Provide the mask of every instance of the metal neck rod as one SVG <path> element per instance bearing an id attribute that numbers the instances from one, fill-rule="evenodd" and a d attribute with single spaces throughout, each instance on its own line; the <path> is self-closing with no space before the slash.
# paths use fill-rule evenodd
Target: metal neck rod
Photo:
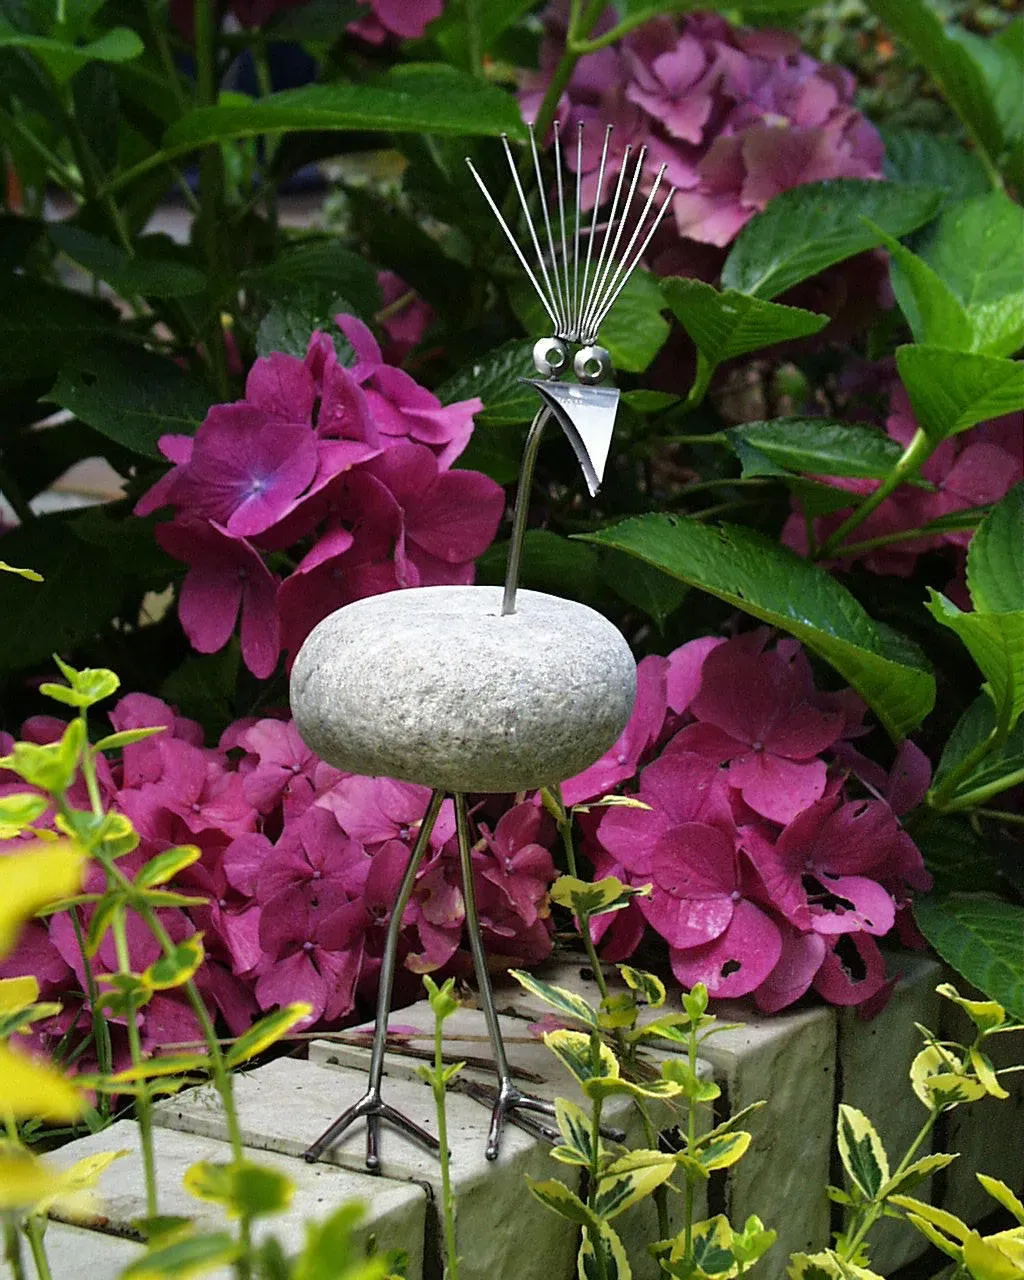
<path id="1" fill-rule="evenodd" d="M 544 405 L 534 417 L 525 445 L 515 503 L 512 532 L 509 546 L 503 599 L 501 613 L 503 617 L 515 613 L 516 599 L 534 470 L 544 427 L 551 415 L 551 409 Z"/>

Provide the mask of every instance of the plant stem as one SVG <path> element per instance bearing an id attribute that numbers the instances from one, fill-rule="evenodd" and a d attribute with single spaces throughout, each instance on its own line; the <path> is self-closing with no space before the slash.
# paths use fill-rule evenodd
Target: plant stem
<path id="1" fill-rule="evenodd" d="M 45 1248 L 43 1234 L 43 1227 L 38 1216 L 32 1214 L 26 1221 L 24 1229 L 29 1243 L 38 1280 L 53 1280 Z"/>
<path id="2" fill-rule="evenodd" d="M 964 793 L 942 806 L 940 812 L 955 812 L 972 808 L 1003 792 L 1024 782 L 1024 768 L 998 778 L 994 781 Z M 936 802 L 932 801 L 933 807 L 939 807 Z"/>
<path id="3" fill-rule="evenodd" d="M 600 1096 L 592 1100 L 590 1145 L 591 1151 L 591 1158 L 588 1170 L 588 1184 L 587 1205 L 594 1212 L 599 1188 L 601 1145 L 600 1127 L 603 1102 Z M 608 1280 L 603 1240 L 599 1235 L 592 1241 L 597 1268 L 598 1280 Z M 594 1031 L 591 1037 L 591 1051 L 595 1062 L 599 1060 L 601 1043 L 598 1033 Z"/>
<path id="4" fill-rule="evenodd" d="M 459 1280 L 459 1262 L 457 1250 L 455 1213 L 456 1209 L 450 1174 L 450 1158 L 447 1135 L 446 1092 L 444 1079 L 443 1044 L 443 1019 L 435 1014 L 434 1037 L 434 1067 L 432 1080 L 437 1118 L 442 1200 L 442 1212 L 445 1246 L 444 1280 Z"/>
<path id="5" fill-rule="evenodd" d="M 13 1212 L 8 1212 L 4 1217 L 4 1254 L 5 1260 L 11 1272 L 12 1280 L 27 1280 L 21 1248 L 21 1241 L 19 1228 Z"/>
<path id="6" fill-rule="evenodd" d="M 852 513 L 822 545 L 818 550 L 817 559 L 831 558 L 841 547 L 843 540 L 889 497 L 898 486 L 913 477 L 928 459 L 936 447 L 926 434 L 919 428 L 901 457 L 879 487 L 864 497 Z"/>
<path id="7" fill-rule="evenodd" d="M 166 31 L 159 12 L 156 0 L 145 0 L 148 19 L 153 40 L 166 80 L 180 112 L 184 114 L 189 106 L 171 52 L 166 36 Z"/>
<path id="8" fill-rule="evenodd" d="M 594 27 L 606 6 L 606 0 L 590 0 L 582 6 L 582 13 L 579 4 L 574 4 L 570 13 L 570 23 L 564 50 L 538 109 L 534 125 L 538 142 L 543 145 L 554 119 L 560 99 L 584 50 L 581 45 Z"/>
<path id="9" fill-rule="evenodd" d="M 139 1079 L 136 1110 L 139 1127 L 145 1180 L 147 1217 L 155 1217 L 158 1213 L 158 1197 L 155 1154 L 153 1138 L 152 1100 L 147 1081 Z M 127 942 L 124 907 L 120 905 L 111 919 L 111 929 L 115 944 L 119 974 L 129 976 L 132 972 Z M 127 1029 L 132 1066 L 140 1067 L 144 1062 L 136 1015 L 135 1000 L 130 994 L 125 1000 Z"/>
<path id="10" fill-rule="evenodd" d="M 695 1185 L 692 1174 L 686 1171 L 686 1189 L 684 1199 L 684 1262 L 692 1262 L 692 1240 L 695 1200 Z M 692 1159 L 696 1158 L 697 1125 L 696 1108 L 693 1098 L 688 1101 L 687 1114 L 687 1155 Z M 693 1076 L 697 1070 L 697 1060 L 698 1042 L 696 1026 L 691 1024 L 688 1039 L 687 1056 L 690 1070 Z"/>
<path id="11" fill-rule="evenodd" d="M 217 390 L 223 400 L 229 399 L 230 392 L 223 332 L 220 317 L 220 300 L 221 258 L 219 240 L 219 224 L 223 204 L 224 172 L 222 156 L 217 143 L 203 148 L 200 164 L 200 187 L 202 210 L 200 230 L 205 252 L 211 313 L 207 326 L 207 340 L 208 354 Z M 209 0 L 194 0 L 194 21 L 198 100 L 200 106 L 216 105 L 217 90 L 214 23 Z"/>
<path id="12" fill-rule="evenodd" d="M 928 803 L 934 808 L 940 811 L 946 811 L 952 808 L 968 808 L 973 807 L 963 795 L 952 803 L 948 803 L 960 782 L 970 777 L 979 764 L 998 746 L 1000 729 L 997 725 L 964 759 L 959 765 L 950 772 L 939 786 L 928 793 Z M 999 790 L 1004 789 L 1000 780 L 995 784 Z M 997 794 L 994 790 L 989 794 Z"/>
<path id="13" fill-rule="evenodd" d="M 657 1212 L 659 1239 L 667 1239 L 670 1233 L 668 1210 L 668 1200 L 666 1187 L 662 1184 L 656 1188 L 652 1194 Z M 646 1146 L 651 1150 L 657 1150 L 658 1137 L 652 1120 L 645 1104 L 641 1098 L 637 1097 L 633 1101 L 644 1131 Z"/>
<path id="14" fill-rule="evenodd" d="M 480 18 L 480 0 L 465 0 L 465 16 L 468 38 L 468 48 L 471 73 L 478 78 L 483 78 L 483 51 L 481 43 Z"/>
<path id="15" fill-rule="evenodd" d="M 729 447 L 729 440 L 724 432 L 711 432 L 706 434 L 676 434 L 657 437 L 654 442 L 659 445 L 679 444 L 694 445 L 712 444 Z"/>
<path id="16" fill-rule="evenodd" d="M 978 816 L 992 820 L 1014 825 L 1024 825 L 1024 814 L 1017 813 L 1001 810 L 996 810 L 985 808 L 975 808 L 974 813 Z"/>
<path id="17" fill-rule="evenodd" d="M 193 980 L 189 979 L 182 988 L 200 1026 L 204 1043 L 209 1053 L 213 1082 L 223 1109 L 228 1137 L 234 1161 L 240 1162 L 245 1158 L 240 1124 L 234 1101 L 232 1085 L 223 1050 L 207 1007 Z M 163 955 L 169 957 L 174 954 L 175 946 L 153 909 L 144 902 L 139 902 L 134 907 L 160 945 Z M 239 1233 L 243 1249 L 242 1256 L 234 1263 L 239 1280 L 245 1280 L 251 1273 L 251 1235 L 249 1218 L 243 1217 L 239 1221 Z M 131 888 L 131 883 L 115 868 L 115 872 L 123 887 Z"/>
<path id="18" fill-rule="evenodd" d="M 870 1203 L 865 1207 L 864 1215 L 857 1230 L 847 1242 L 840 1256 L 845 1261 L 851 1261 L 856 1255 L 857 1250 L 871 1228 L 884 1211 L 885 1197 Z M 908 1168 L 920 1147 L 930 1134 L 940 1114 L 939 1110 L 932 1110 L 892 1175 L 895 1179 Z"/>
<path id="19" fill-rule="evenodd" d="M 571 814 L 567 810 L 563 800 L 560 785 L 556 783 L 551 786 L 550 791 L 558 806 L 558 816 L 556 823 L 562 842 L 570 875 L 578 879 Z M 603 999 L 608 999 L 608 990 L 601 963 L 591 936 L 589 917 L 580 917 L 579 930 L 597 986 Z"/>
<path id="20" fill-rule="evenodd" d="M 90 1008 L 93 1040 L 96 1052 L 98 1069 L 101 1075 L 110 1075 L 113 1069 L 112 1046 L 109 1025 L 99 1004 L 99 992 L 91 960 L 86 951 L 85 940 L 77 907 L 70 906 L 68 912 L 83 965 L 85 990 Z M 99 1097 L 99 1109 L 104 1118 L 110 1119 L 111 1097 L 104 1093 Z"/>

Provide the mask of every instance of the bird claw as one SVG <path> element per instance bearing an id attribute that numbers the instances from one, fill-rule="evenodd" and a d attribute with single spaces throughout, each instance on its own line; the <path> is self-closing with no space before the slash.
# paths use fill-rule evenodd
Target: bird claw
<path id="1" fill-rule="evenodd" d="M 362 1098 L 341 1114 L 302 1155 L 308 1163 L 315 1163 L 357 1119 L 365 1118 L 367 1123 L 367 1141 L 366 1168 L 372 1173 L 378 1174 L 381 1168 L 380 1153 L 380 1121 L 386 1121 L 422 1145 L 432 1153 L 440 1152 L 439 1142 L 433 1135 L 399 1111 L 383 1101 L 379 1090 L 371 1088 Z"/>

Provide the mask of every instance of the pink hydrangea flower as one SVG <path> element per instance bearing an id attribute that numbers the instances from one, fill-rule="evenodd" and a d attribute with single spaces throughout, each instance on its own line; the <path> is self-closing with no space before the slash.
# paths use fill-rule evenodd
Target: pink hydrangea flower
<path id="1" fill-rule="evenodd" d="M 559 104 L 558 115 L 563 127 L 586 123 L 583 196 L 587 209 L 597 200 L 597 168 L 605 124 L 616 126 L 604 190 L 606 199 L 621 167 L 624 147 L 646 147 L 653 167 L 666 166 L 668 180 L 679 188 L 672 207 L 679 236 L 719 247 L 727 245 L 752 216 L 779 192 L 809 182 L 838 177 L 881 178 L 883 150 L 879 134 L 853 106 L 855 84 L 849 74 L 804 55 L 791 35 L 734 28 L 717 15 L 689 15 L 678 22 L 661 17 L 630 33 L 618 47 L 608 47 L 580 59 Z M 548 37 L 541 49 L 541 73 L 526 79 L 521 101 L 524 117 L 532 119 L 565 39 L 564 7 L 552 6 L 545 17 Z M 607 17 L 595 30 L 608 29 Z"/>
<path id="2" fill-rule="evenodd" d="M 389 340 L 383 354 L 388 364 L 400 364 L 413 349 L 420 344 L 435 316 L 434 309 L 410 288 L 408 284 L 392 271 L 383 271 L 378 274 L 378 283 L 381 289 L 383 308 L 388 313 L 382 323 Z"/>
<path id="3" fill-rule="evenodd" d="M 358 0 L 371 10 L 366 16 L 350 23 L 347 29 L 372 44 L 381 44 L 392 36 L 401 39 L 417 39 L 424 35 L 427 25 L 440 16 L 444 7 L 444 0 Z"/>
<path id="4" fill-rule="evenodd" d="M 257 678 L 271 675 L 283 646 L 291 660 L 311 628 L 332 610 L 364 596 L 408 586 L 472 582 L 474 561 L 493 539 L 504 510 L 504 490 L 480 472 L 449 470 L 470 439 L 479 398 L 444 406 L 408 374 L 385 361 L 369 328 L 352 316 L 336 317 L 356 357 L 351 370 L 340 363 L 329 334 L 313 333 L 304 360 L 280 353 L 258 360 L 247 375 L 245 400 L 212 408 L 194 437 L 162 436 L 160 449 L 174 465 L 136 504 L 140 516 L 170 505 L 175 519 L 158 527 L 157 537 L 164 549 L 189 566 L 178 600 L 179 617 L 192 645 L 200 652 L 213 653 L 227 644 L 239 621 L 243 660 Z M 288 551 L 296 567 L 282 584 L 263 557 Z"/>

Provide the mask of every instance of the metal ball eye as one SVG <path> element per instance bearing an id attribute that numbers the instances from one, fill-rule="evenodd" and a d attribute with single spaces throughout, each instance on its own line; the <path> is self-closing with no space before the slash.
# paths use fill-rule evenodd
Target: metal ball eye
<path id="1" fill-rule="evenodd" d="M 568 363 L 568 351 L 565 343 L 556 337 L 549 337 L 538 340 L 533 347 L 532 359 L 535 369 L 544 376 L 551 376 L 556 375 L 565 369 Z"/>
<path id="2" fill-rule="evenodd" d="M 595 385 L 604 379 L 611 371 L 611 361 L 608 351 L 602 347 L 594 345 L 588 345 L 579 349 L 575 355 L 573 365 L 576 376 L 580 382 L 586 385 Z"/>

